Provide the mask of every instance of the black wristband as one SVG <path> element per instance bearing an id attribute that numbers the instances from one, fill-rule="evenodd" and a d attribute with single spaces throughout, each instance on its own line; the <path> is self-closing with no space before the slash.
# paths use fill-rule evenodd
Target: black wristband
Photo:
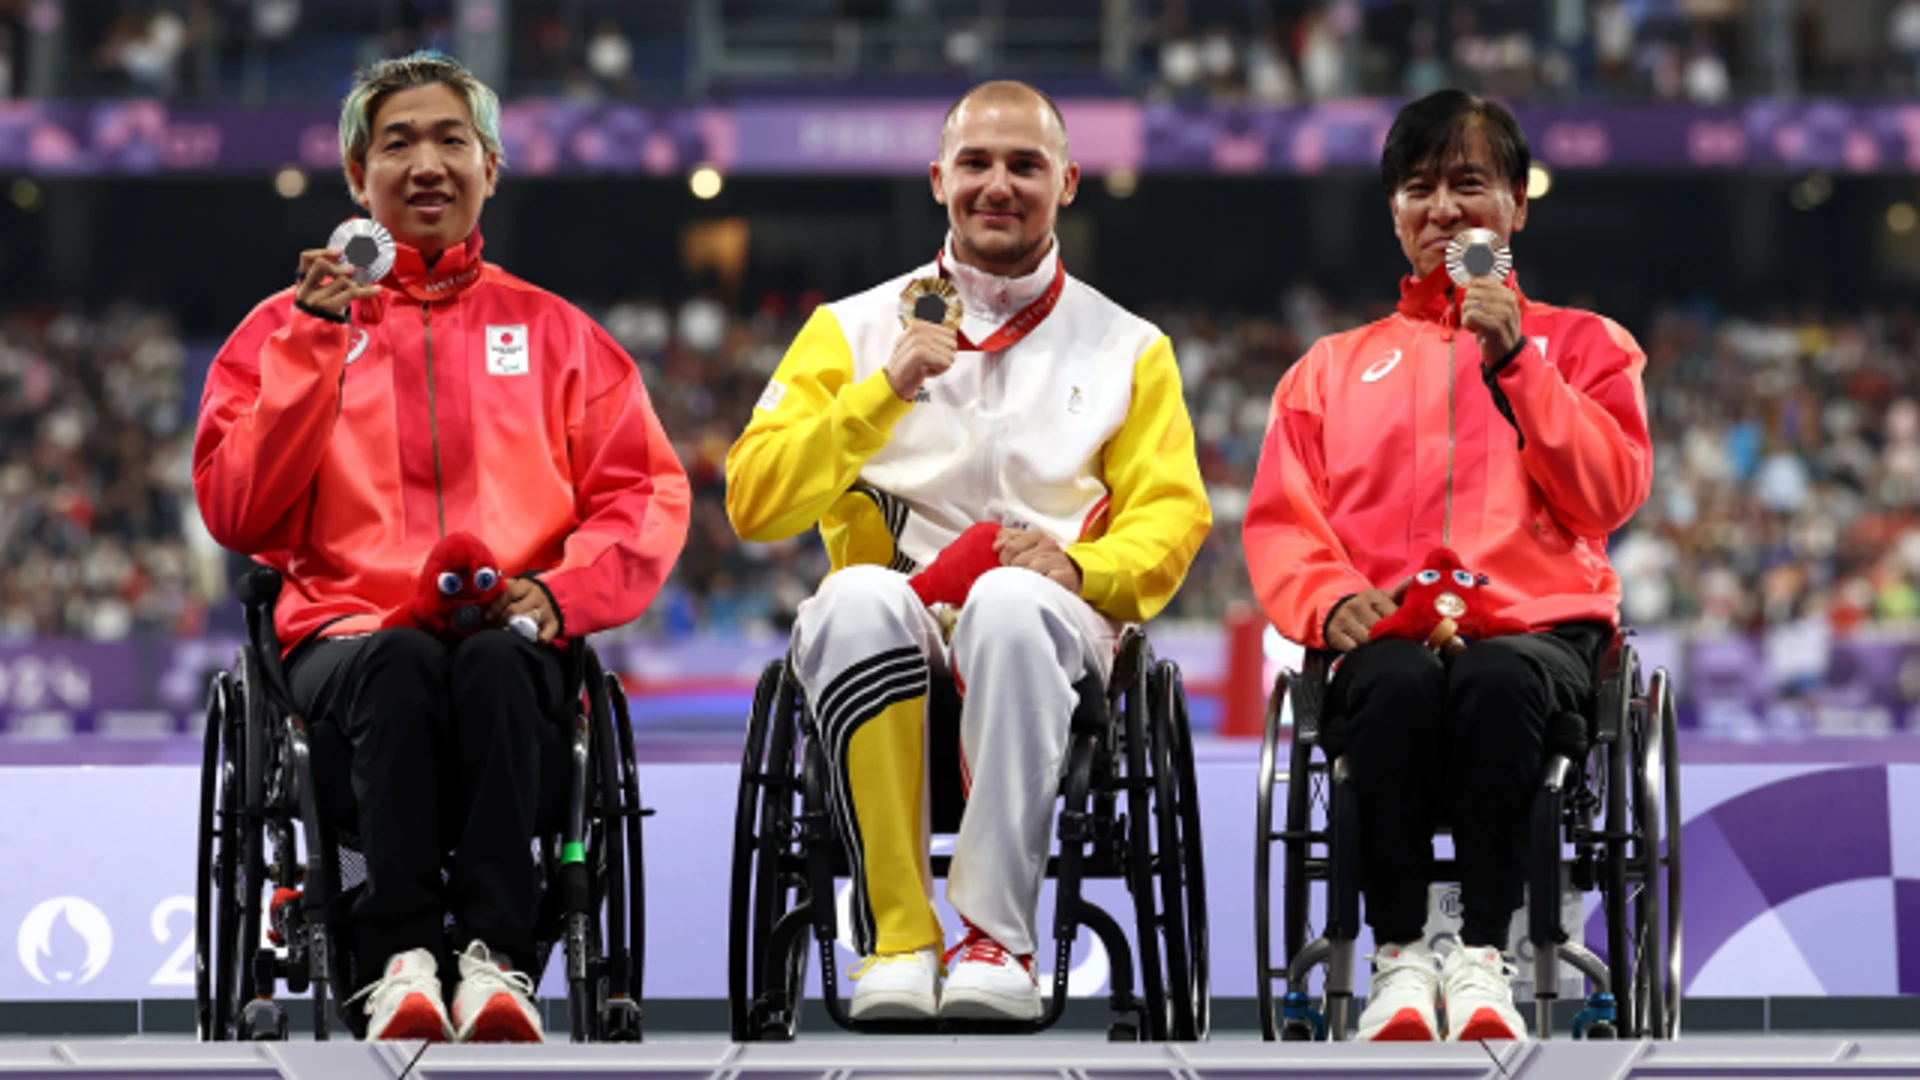
<path id="1" fill-rule="evenodd" d="M 1496 376 L 1514 361 L 1527 344 L 1527 340 L 1523 334 L 1506 353 L 1492 363 L 1485 366 L 1485 371 L 1488 376 Z"/>
<path id="2" fill-rule="evenodd" d="M 343 312 L 337 314 L 320 309 L 296 298 L 293 304 L 297 309 L 313 317 L 343 325 L 349 324 L 349 319 L 347 313 Z"/>

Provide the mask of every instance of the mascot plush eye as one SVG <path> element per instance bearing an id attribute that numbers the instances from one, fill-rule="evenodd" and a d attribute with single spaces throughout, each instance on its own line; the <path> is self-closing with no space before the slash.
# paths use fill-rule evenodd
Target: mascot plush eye
<path id="1" fill-rule="evenodd" d="M 459 575 L 451 571 L 440 573 L 436 582 L 438 590 L 442 595 L 449 596 L 457 595 L 462 587 L 462 581 Z"/>
<path id="2" fill-rule="evenodd" d="M 1422 585 L 1430 585 L 1434 584 L 1440 580 L 1441 575 L 1438 570 L 1430 569 L 1426 569 L 1419 572 L 1416 576 L 1416 581 Z"/>
<path id="3" fill-rule="evenodd" d="M 482 567 L 475 572 L 474 579 L 475 588 L 479 591 L 484 592 L 491 590 L 497 583 L 499 579 L 498 572 L 490 567 Z"/>
<path id="4" fill-rule="evenodd" d="M 1457 569 L 1452 572 L 1452 577 L 1455 583 L 1464 588 L 1470 588 L 1474 587 L 1476 583 L 1472 574 L 1463 569 Z"/>

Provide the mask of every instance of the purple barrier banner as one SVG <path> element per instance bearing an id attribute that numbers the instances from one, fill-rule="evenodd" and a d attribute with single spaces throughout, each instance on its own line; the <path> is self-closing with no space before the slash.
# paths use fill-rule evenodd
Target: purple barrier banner
<path id="1" fill-rule="evenodd" d="M 1839 638 L 1817 622 L 1776 627 L 1763 635 L 1692 638 L 1667 629 L 1637 633 L 1631 638 L 1645 669 L 1666 668 L 1678 692 L 1683 727 L 1739 742 L 1775 742 L 1827 736 L 1890 737 L 1920 733 L 1920 634 L 1867 631 Z M 116 763 L 195 760 L 209 677 L 232 663 L 238 639 L 216 637 L 178 640 L 143 639 L 109 643 L 62 640 L 0 645 L 0 764 Z M 682 640 L 631 638 L 597 644 L 603 659 L 626 678 L 640 737 L 666 732 L 735 735 L 743 722 L 754 682 L 763 666 L 785 648 L 778 639 L 698 638 Z M 1215 629 L 1165 627 L 1151 634 L 1156 653 L 1179 663 L 1194 704 L 1193 725 L 1204 734 L 1214 729 L 1226 676 L 1224 637 Z M 97 753 L 48 755 L 71 736 L 90 736 Z M 1291 667 L 1299 663 L 1272 637 L 1268 662 Z M 180 745 L 161 754 L 153 749 L 169 740 Z"/>
<path id="2" fill-rule="evenodd" d="M 1711 108 L 1597 105 L 1517 106 L 1516 113 L 1532 144 L 1535 160 L 1558 170 L 1827 170 L 1859 173 L 1920 171 L 1920 104 L 1860 104 L 1830 101 L 1765 102 Z M 1144 109 L 1148 171 L 1311 174 L 1333 169 L 1374 169 L 1399 102 L 1357 100 L 1284 110 L 1228 109 L 1152 105 Z"/>
<path id="3" fill-rule="evenodd" d="M 675 175 L 705 161 L 739 174 L 914 175 L 936 156 L 946 101 L 750 101 L 724 107 L 664 108 L 524 98 L 503 108 L 502 131 L 511 171 L 520 175 Z M 1860 173 L 1920 171 L 1920 102 L 1754 101 L 1728 106 L 1523 105 L 1516 109 L 1541 163 L 1566 170 L 1825 170 Z M 134 100 L 100 102 L 17 102 L 0 105 L 0 168 L 49 176 L 165 173 L 259 175 L 289 164 L 324 172 L 338 169 L 337 114 L 329 105 L 254 109 Z M 1360 99 L 1286 109 L 1141 104 L 1125 100 L 1062 101 L 1076 159 L 1093 174 L 1117 169 L 1230 174 L 1299 174 L 1374 168 L 1397 101 Z"/>
<path id="4" fill-rule="evenodd" d="M 1721 997 L 1920 994 L 1920 765 L 1805 763 L 1687 765 L 1684 770 L 1685 989 L 1691 995 Z M 0 770 L 0 860 L 9 886 L 0 890 L 0 1000 L 183 997 L 192 993 L 198 769 L 190 767 L 14 768 Z M 738 767 L 727 763 L 642 767 L 644 800 L 659 812 L 647 821 L 647 995 L 658 998 L 724 997 L 732 817 Z M 1246 747 L 1235 747 L 1199 761 L 1209 899 L 1213 989 L 1216 996 L 1244 998 L 1255 994 L 1252 853 L 1255 837 L 1255 758 Z M 1096 995 L 1108 979 L 1108 960 L 1083 937 L 1069 983 L 1075 995 Z M 1134 913 L 1123 885 L 1099 881 L 1087 891 L 1134 935 Z M 1589 897 L 1582 933 L 1589 944 L 1605 943 L 1601 915 Z M 549 996 L 563 991 L 551 967 L 542 987 Z M 841 945 L 842 970 L 855 958 Z M 950 933 L 960 924 L 942 909 Z"/>

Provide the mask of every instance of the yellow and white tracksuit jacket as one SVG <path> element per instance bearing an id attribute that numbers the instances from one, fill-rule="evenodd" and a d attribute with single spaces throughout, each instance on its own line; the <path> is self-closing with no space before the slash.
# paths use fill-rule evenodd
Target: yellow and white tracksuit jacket
<path id="1" fill-rule="evenodd" d="M 867 291 L 817 308 L 792 344 L 727 460 L 727 511 L 738 534 L 749 541 L 774 541 L 819 525 L 835 572 L 801 614 L 793 648 L 797 673 L 834 752 L 842 818 L 856 867 L 856 937 L 863 952 L 901 952 L 933 944 L 941 934 L 926 895 L 922 710 L 928 672 L 954 664 L 966 690 L 961 739 L 974 796 L 957 845 L 949 895 L 962 914 L 1016 951 L 1032 949 L 1030 891 L 1036 903 L 1054 790 L 999 791 L 1057 775 L 1076 680 L 1110 669 L 1112 627 L 1157 614 L 1175 593 L 1212 523 L 1174 354 L 1167 336 L 1070 276 L 1051 314 L 1004 352 L 965 352 L 910 403 L 895 395 L 883 370 L 902 331 L 899 299 L 910 280 L 940 273 L 932 262 Z M 1041 530 L 1062 546 L 1084 575 L 1079 597 L 1026 571 L 1002 569 L 986 576 L 1027 575 L 986 594 L 1048 609 L 1032 621 L 1004 611 L 990 621 L 1017 664 L 1045 668 L 987 678 L 1008 665 L 984 658 L 969 672 L 968 616 L 983 595 L 978 584 L 945 656 L 934 623 L 904 582 L 966 528 L 981 520 Z M 944 265 L 964 304 L 963 333 L 979 342 L 1047 290 L 1057 270 L 1057 246 L 1033 275 L 1004 279 L 959 264 L 949 248 Z M 985 723 L 1034 729 L 1035 739 L 1008 740 L 981 729 Z"/>

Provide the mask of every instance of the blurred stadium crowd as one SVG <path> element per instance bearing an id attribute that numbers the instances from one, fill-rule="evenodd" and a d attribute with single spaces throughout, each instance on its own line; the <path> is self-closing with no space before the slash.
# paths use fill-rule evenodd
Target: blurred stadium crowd
<path id="1" fill-rule="evenodd" d="M 1017 64 L 1031 73 L 1092 78 L 1085 91 L 1277 105 L 1358 95 L 1419 94 L 1451 84 L 1515 99 L 1624 98 L 1711 103 L 1751 93 L 1899 93 L 1913 90 L 1920 67 L 1920 0 L 1868 0 L 1840 5 L 1799 4 L 1787 18 L 1788 61 L 1755 29 L 1762 5 L 1730 0 L 1139 0 L 1121 6 L 1072 0 L 661 0 L 512 0 L 505 12 L 516 44 L 503 94 L 658 99 L 697 97 L 726 84 L 729 72 L 832 74 L 835 93 L 860 93 L 859 78 L 873 76 L 876 93 L 897 88 L 889 76 L 979 76 Z M 354 65 L 417 47 L 457 48 L 455 0 L 69 0 L 74 23 L 65 43 L 63 94 L 129 94 L 261 102 L 336 98 Z M 31 4 L 0 0 L 0 97 L 21 93 L 30 52 L 21 45 Z M 711 40 L 696 46 L 687 31 L 704 26 Z M 752 61 L 736 69 L 726 59 L 735 48 Z"/>
<path id="2" fill-rule="evenodd" d="M 1819 619 L 1842 633 L 1861 624 L 1910 624 L 1920 617 L 1920 330 L 1910 309 L 1843 315 L 1804 311 L 1750 319 L 1699 305 L 1661 309 L 1633 329 L 1649 355 L 1646 383 L 1658 458 L 1653 499 L 1612 545 L 1632 623 L 1730 631 Z M 233 567 L 200 527 L 189 486 L 194 364 L 212 345 L 188 348 L 164 314 L 120 308 L 91 314 L 18 312 L 0 322 L 0 628 L 7 638 L 66 635 L 98 639 L 197 632 L 225 597 Z M 784 628 L 826 567 L 816 538 L 759 546 L 736 540 L 724 514 L 723 458 L 804 314 L 820 297 L 770 295 L 745 314 L 705 297 L 672 306 L 640 299 L 594 312 L 635 357 L 696 486 L 692 534 L 672 583 L 634 631 L 680 635 Z M 1238 530 L 1276 380 L 1314 338 L 1382 314 L 1337 306 L 1312 287 L 1293 286 L 1270 313 L 1216 312 L 1190 306 L 1146 311 L 1176 342 L 1217 524 L 1168 618 L 1215 622 L 1247 592 Z"/>

